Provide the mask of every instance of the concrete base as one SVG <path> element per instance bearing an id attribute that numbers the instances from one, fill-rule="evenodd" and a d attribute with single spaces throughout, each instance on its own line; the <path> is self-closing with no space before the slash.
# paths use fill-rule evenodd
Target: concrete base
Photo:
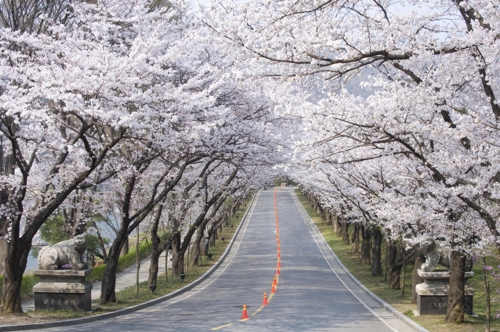
<path id="1" fill-rule="evenodd" d="M 33 271 L 33 275 L 40 277 L 40 282 L 35 285 L 33 289 L 35 300 L 35 310 L 45 309 L 52 310 L 62 310 L 85 311 L 91 310 L 91 295 L 92 283 L 85 281 L 85 277 L 91 272 L 91 269 L 81 271 L 71 270 L 37 270 Z"/>
<path id="2" fill-rule="evenodd" d="M 418 270 L 417 272 L 420 277 L 424 279 L 424 282 L 416 286 L 417 300 L 417 310 L 420 315 L 446 315 L 447 310 L 449 283 L 449 271 L 441 271 L 425 272 Z M 465 282 L 464 294 L 465 296 L 465 313 L 469 315 L 473 315 L 473 301 L 474 289 L 467 284 L 467 280 L 474 276 L 474 272 L 466 272 L 464 276 Z"/>
<path id="3" fill-rule="evenodd" d="M 425 296 L 417 295 L 417 306 L 419 315 L 446 315 L 447 310 L 448 295 L 438 296 Z M 465 295 L 465 307 L 464 309 L 466 314 L 472 316 L 473 314 L 473 295 Z"/>

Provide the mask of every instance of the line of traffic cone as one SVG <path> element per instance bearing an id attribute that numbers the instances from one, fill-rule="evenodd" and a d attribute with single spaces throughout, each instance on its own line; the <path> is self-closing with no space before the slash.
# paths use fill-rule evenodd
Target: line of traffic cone
<path id="1" fill-rule="evenodd" d="M 244 304 L 243 307 L 242 315 L 241 319 L 249 319 L 249 317 L 247 311 L 246 304 Z"/>

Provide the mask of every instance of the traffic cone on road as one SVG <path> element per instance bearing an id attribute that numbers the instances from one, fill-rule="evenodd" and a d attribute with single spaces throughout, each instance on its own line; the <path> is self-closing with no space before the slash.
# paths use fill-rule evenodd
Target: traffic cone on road
<path id="1" fill-rule="evenodd" d="M 278 275 L 280 275 L 280 268 L 278 265 L 276 273 Z"/>
<path id="2" fill-rule="evenodd" d="M 280 259 L 278 259 L 277 267 L 280 268 L 281 268 L 281 266 Z"/>
<path id="3" fill-rule="evenodd" d="M 242 315 L 241 319 L 247 319 L 249 318 L 247 312 L 246 304 L 244 304 L 243 307 Z"/>
<path id="4" fill-rule="evenodd" d="M 268 305 L 267 294 L 265 293 L 264 292 L 262 305 Z"/>
<path id="5" fill-rule="evenodd" d="M 276 291 L 276 287 L 274 283 L 272 284 L 271 293 L 275 293 Z"/>
<path id="6" fill-rule="evenodd" d="M 277 286 L 277 281 L 276 274 L 273 279 L 273 285 L 276 286 Z"/>

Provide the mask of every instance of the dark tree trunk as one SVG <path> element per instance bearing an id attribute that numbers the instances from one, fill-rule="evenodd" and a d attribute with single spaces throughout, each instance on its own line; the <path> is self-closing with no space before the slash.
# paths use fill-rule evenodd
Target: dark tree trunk
<path id="1" fill-rule="evenodd" d="M 209 237 L 209 246 L 211 247 L 215 246 L 216 240 L 217 235 L 215 229 L 211 229 Z"/>
<path id="2" fill-rule="evenodd" d="M 3 276 L 4 272 L 5 262 L 8 249 L 7 250 L 8 244 L 6 239 L 0 239 L 0 275 Z M 0 236 L 4 235 L 0 233 Z"/>
<path id="3" fill-rule="evenodd" d="M 336 215 L 333 218 L 332 224 L 333 230 L 338 236 L 341 236 L 342 232 L 341 222 L 340 221 L 341 217 L 340 217 Z"/>
<path id="4" fill-rule="evenodd" d="M 342 222 L 342 238 L 345 245 L 349 245 L 350 244 L 349 233 L 349 227 L 350 223 L 346 221 Z"/>
<path id="5" fill-rule="evenodd" d="M 115 253 L 112 254 L 110 250 L 110 254 L 108 256 L 108 260 L 104 276 L 101 282 L 101 298 L 100 300 L 101 304 L 105 304 L 109 302 L 116 302 L 116 295 L 115 291 L 116 281 L 116 274 L 118 266 L 118 257 L 115 259 L 111 258 L 118 255 Z"/>
<path id="6" fill-rule="evenodd" d="M 332 225 L 332 217 L 331 210 L 329 209 L 325 209 L 325 213 L 327 225 Z"/>
<path id="7" fill-rule="evenodd" d="M 159 258 L 163 250 L 161 252 L 158 247 L 156 250 L 152 249 L 150 257 L 150 263 L 148 281 L 148 286 L 156 286 L 157 284 L 157 280 L 159 268 Z"/>
<path id="8" fill-rule="evenodd" d="M 372 236 L 373 240 L 372 241 L 371 264 L 372 276 L 381 276 L 383 273 L 381 258 L 381 246 L 383 238 L 382 233 L 378 227 L 372 229 Z"/>
<path id="9" fill-rule="evenodd" d="M 353 231 L 351 239 L 352 245 L 351 249 L 351 253 L 356 254 L 358 253 L 359 249 L 359 231 L 360 227 L 359 223 L 355 222 L 357 223 L 353 223 Z"/>
<path id="10" fill-rule="evenodd" d="M 196 235 L 194 243 L 191 248 L 190 256 L 190 263 L 189 261 L 190 266 L 197 266 L 198 264 L 199 258 L 201 254 L 201 242 L 203 238 L 204 233 L 203 228 L 199 228 Z"/>
<path id="11" fill-rule="evenodd" d="M 158 228 L 162 213 L 163 209 L 163 204 L 159 204 L 156 210 L 155 214 L 154 221 L 151 228 L 151 249 L 150 264 L 148 280 L 148 286 L 157 286 L 157 281 L 159 266 L 159 258 L 161 254 L 167 247 L 167 241 L 164 242 L 162 246 L 161 241 L 158 235 Z"/>
<path id="12" fill-rule="evenodd" d="M 414 268 L 412 274 L 412 298 L 411 303 L 416 305 L 417 301 L 416 285 L 423 283 L 423 279 L 418 275 L 417 271 L 424 262 L 425 264 L 425 257 L 420 251 L 416 251 L 416 255 Z"/>
<path id="13" fill-rule="evenodd" d="M 368 227 L 364 226 L 361 226 L 361 232 L 360 232 L 362 237 L 361 250 L 361 263 L 362 265 L 366 265 L 371 264 L 371 260 L 370 249 L 371 245 L 370 243 L 371 233 Z"/>
<path id="14" fill-rule="evenodd" d="M 120 255 L 120 257 L 124 255 L 129 253 L 129 240 L 128 235 L 123 245 Z"/>
<path id="15" fill-rule="evenodd" d="M 390 270 L 389 283 L 389 289 L 400 289 L 400 275 L 403 264 L 403 256 L 401 251 L 398 245 L 397 241 L 389 240 L 387 245 L 389 266 Z"/>
<path id="16" fill-rule="evenodd" d="M 181 250 L 181 237 L 179 232 L 178 232 L 174 234 L 174 235 L 172 243 L 172 276 L 177 277 L 179 277 L 184 271 L 184 251 Z"/>
<path id="17" fill-rule="evenodd" d="M 321 219 L 324 220 L 325 220 L 325 216 L 323 208 L 322 208 L 319 203 L 317 206 L 317 212 Z"/>
<path id="18" fill-rule="evenodd" d="M 450 280 L 448 298 L 448 302 L 446 320 L 449 323 L 459 324 L 464 322 L 464 309 L 465 305 L 464 298 L 464 290 L 465 256 L 456 251 L 452 251 L 451 256 Z"/>
<path id="19" fill-rule="evenodd" d="M 130 221 L 126 220 L 122 220 L 122 224 L 120 229 L 117 234 L 115 239 L 112 244 L 110 248 L 107 256 L 105 273 L 101 283 L 101 290 L 100 303 L 105 304 L 109 302 L 116 302 L 115 286 L 116 284 L 116 275 L 118 267 L 118 261 L 124 245 L 128 238 L 127 232 Z"/>
<path id="20" fill-rule="evenodd" d="M 24 245 L 22 250 L 16 250 L 15 248 L 20 246 L 12 246 L 7 243 L 7 257 L 5 263 L 4 275 L 2 293 L 3 294 L 1 303 L 2 309 L 2 314 L 22 314 L 23 312 L 21 305 L 21 290 L 22 276 L 26 268 L 29 252 L 31 248 L 31 244 Z"/>

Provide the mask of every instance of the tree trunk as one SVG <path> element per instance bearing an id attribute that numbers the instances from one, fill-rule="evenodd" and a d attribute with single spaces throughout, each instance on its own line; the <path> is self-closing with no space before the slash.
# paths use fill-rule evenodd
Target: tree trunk
<path id="1" fill-rule="evenodd" d="M 211 229 L 209 236 L 209 244 L 211 247 L 215 246 L 216 240 L 216 233 L 215 229 Z"/>
<path id="2" fill-rule="evenodd" d="M 483 283 L 485 292 L 486 314 L 486 325 L 485 332 L 490 332 L 491 313 L 491 309 L 490 296 L 491 295 L 489 282 L 488 278 L 488 274 L 489 274 L 486 269 L 486 259 L 487 258 L 483 257 Z"/>
<path id="3" fill-rule="evenodd" d="M 21 290 L 22 276 L 26 268 L 29 252 L 31 248 L 31 244 L 24 245 L 22 250 L 15 250 L 21 246 L 13 246 L 8 243 L 7 246 L 7 252 L 5 264 L 1 303 L 2 309 L 1 314 L 22 314 L 23 312 L 21 305 Z"/>
<path id="4" fill-rule="evenodd" d="M 179 277 L 184 271 L 184 251 L 181 250 L 181 237 L 179 232 L 176 232 L 173 238 L 172 245 L 172 276 L 175 277 Z"/>
<path id="5" fill-rule="evenodd" d="M 353 223 L 353 231 L 351 241 L 352 242 L 351 253 L 356 254 L 358 253 L 359 249 L 359 231 L 360 227 L 359 223 L 355 222 L 357 223 Z"/>
<path id="6" fill-rule="evenodd" d="M 0 239 L 0 276 L 2 276 L 4 274 L 5 264 L 7 252 L 7 248 L 8 244 L 6 239 Z"/>
<path id="7" fill-rule="evenodd" d="M 361 263 L 362 265 L 366 265 L 371 263 L 370 248 L 371 247 L 370 243 L 371 233 L 368 227 L 364 226 L 361 226 L 361 234 L 362 238 L 361 249 Z"/>
<path id="8" fill-rule="evenodd" d="M 382 233 L 378 227 L 372 229 L 372 238 L 373 238 L 371 251 L 371 264 L 372 276 L 382 276 L 383 272 L 381 260 L 381 246 L 383 238 Z"/>
<path id="9" fill-rule="evenodd" d="M 201 242 L 203 239 L 204 232 L 202 228 L 199 228 L 196 235 L 195 240 L 191 249 L 191 253 L 190 262 L 189 261 L 190 266 L 198 266 L 199 256 L 200 258 L 201 252 Z"/>
<path id="10" fill-rule="evenodd" d="M 332 225 L 332 216 L 331 209 L 325 209 L 325 213 L 327 225 Z"/>
<path id="11" fill-rule="evenodd" d="M 332 220 L 332 224 L 333 230 L 338 236 L 341 236 L 342 232 L 341 228 L 340 217 L 336 215 L 334 215 Z"/>
<path id="12" fill-rule="evenodd" d="M 128 235 L 123 245 L 122 249 L 120 253 L 120 257 L 124 256 L 124 255 L 129 253 L 129 240 Z"/>
<path id="13" fill-rule="evenodd" d="M 140 250 L 140 241 L 139 227 L 137 227 L 136 230 L 137 234 L 136 232 L 136 294 L 140 293 L 139 292 L 139 276 L 141 259 Z"/>
<path id="14" fill-rule="evenodd" d="M 110 256 L 112 256 L 110 251 L 110 255 L 108 255 L 108 260 L 104 276 L 101 282 L 101 296 L 100 303 L 105 304 L 109 302 L 116 302 L 116 295 L 115 291 L 116 281 L 116 274 L 118 266 L 118 259 L 109 259 Z M 116 253 L 113 253 L 113 256 L 116 256 Z"/>
<path id="15" fill-rule="evenodd" d="M 159 268 L 159 259 L 162 252 L 157 247 L 156 249 L 152 249 L 150 257 L 150 263 L 148 281 L 148 286 L 156 286 L 157 284 L 157 280 Z"/>
<path id="16" fill-rule="evenodd" d="M 127 230 L 129 223 L 127 220 L 122 220 L 122 224 L 120 229 L 117 234 L 117 235 L 110 248 L 107 256 L 106 265 L 106 270 L 103 278 L 101 284 L 101 290 L 100 303 L 105 304 L 109 302 L 116 302 L 115 286 L 116 284 L 116 275 L 118 267 L 118 261 L 124 245 L 128 238 Z"/>
<path id="17" fill-rule="evenodd" d="M 425 256 L 419 251 L 417 251 L 416 254 L 415 262 L 413 271 L 412 276 L 412 298 L 411 303 L 416 305 L 417 301 L 416 285 L 423 283 L 423 279 L 418 275 L 417 271 L 424 262 L 425 264 Z"/>
<path id="18" fill-rule="evenodd" d="M 388 255 L 389 266 L 390 270 L 389 283 L 389 289 L 400 289 L 400 275 L 402 267 L 402 261 L 403 259 L 401 251 L 398 246 L 397 241 L 389 240 L 387 245 Z"/>
<path id="19" fill-rule="evenodd" d="M 446 318 L 447 323 L 462 324 L 464 320 L 464 309 L 465 305 L 464 296 L 464 290 L 465 256 L 456 251 L 451 251 L 451 257 L 450 280 L 448 298 L 448 302 Z"/>
<path id="20" fill-rule="evenodd" d="M 349 227 L 350 223 L 346 221 L 342 222 L 342 238 L 345 245 L 349 245 L 350 244 L 349 233 Z"/>

